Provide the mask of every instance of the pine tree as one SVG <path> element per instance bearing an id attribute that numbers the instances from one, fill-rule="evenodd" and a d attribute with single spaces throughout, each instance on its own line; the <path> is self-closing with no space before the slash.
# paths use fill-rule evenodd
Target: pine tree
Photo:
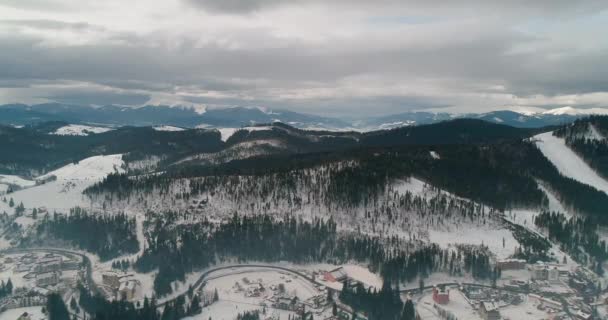
<path id="1" fill-rule="evenodd" d="M 49 316 L 49 320 L 70 320 L 69 313 L 67 308 L 64 302 L 59 294 L 55 293 L 51 293 L 47 298 L 46 308 Z"/>

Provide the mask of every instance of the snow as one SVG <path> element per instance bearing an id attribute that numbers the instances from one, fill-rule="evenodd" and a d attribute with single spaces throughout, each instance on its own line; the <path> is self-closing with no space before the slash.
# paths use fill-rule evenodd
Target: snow
<path id="1" fill-rule="evenodd" d="M 110 173 L 117 171 L 121 171 L 121 167 L 123 163 L 121 154 L 117 154 L 113 155 L 95 156 L 81 160 L 77 164 L 72 163 L 37 178 L 38 180 L 42 180 L 51 176 L 55 176 L 58 180 L 61 179 L 65 180 L 70 179 L 93 180 L 101 180 Z"/>
<path id="2" fill-rule="evenodd" d="M 446 305 L 438 305 L 436 306 L 450 312 L 458 319 L 475 320 L 481 320 L 479 313 L 469 304 L 463 293 L 456 289 L 452 288 L 449 292 L 450 302 Z M 423 320 L 437 319 L 441 319 L 437 311 L 434 307 L 435 304 L 430 293 L 422 297 L 416 304 L 416 309 Z"/>
<path id="3" fill-rule="evenodd" d="M 608 109 L 602 108 L 597 108 L 579 109 L 568 106 L 564 107 L 552 109 L 542 112 L 542 114 L 557 115 L 589 115 L 593 114 L 608 115 Z"/>
<path id="4" fill-rule="evenodd" d="M 241 130 L 245 130 L 249 132 L 256 131 L 264 131 L 271 130 L 274 128 L 271 126 L 250 126 L 252 127 L 234 128 L 217 128 L 221 135 L 221 140 L 225 142 L 236 132 Z"/>
<path id="5" fill-rule="evenodd" d="M 236 128 L 218 128 L 220 129 L 216 129 L 220 132 L 221 136 L 221 140 L 225 142 L 237 131 L 240 129 Z"/>
<path id="6" fill-rule="evenodd" d="M 15 320 L 19 318 L 24 312 L 26 312 L 31 315 L 31 320 L 37 320 L 48 319 L 42 312 L 42 306 L 38 306 L 36 307 L 26 307 L 22 308 L 10 309 L 0 313 L 0 320 Z"/>
<path id="7" fill-rule="evenodd" d="M 83 125 L 69 124 L 71 125 L 64 126 L 59 128 L 51 134 L 58 135 L 86 136 L 92 134 L 104 133 L 113 129 L 108 128 Z"/>
<path id="8" fill-rule="evenodd" d="M 494 117 L 493 120 L 498 123 L 502 123 L 505 121 L 503 120 L 502 119 L 498 117 Z"/>
<path id="9" fill-rule="evenodd" d="M 562 175 L 572 178 L 582 183 L 590 185 L 608 194 L 608 182 L 602 178 L 591 168 L 573 151 L 566 145 L 564 139 L 552 135 L 552 132 L 548 132 L 535 136 L 536 144 L 541 151 L 557 168 Z"/>
<path id="10" fill-rule="evenodd" d="M 369 271 L 369 269 L 356 265 L 344 265 L 343 267 L 349 277 L 366 285 L 370 287 L 374 287 L 379 290 L 382 288 L 383 281 L 380 276 Z"/>
<path id="11" fill-rule="evenodd" d="M 157 126 L 153 127 L 154 130 L 159 131 L 175 132 L 180 131 L 184 131 L 185 129 L 178 127 L 166 125 L 161 125 L 163 126 Z"/>
<path id="12" fill-rule="evenodd" d="M 589 124 L 589 138 L 591 139 L 598 140 L 602 140 L 606 139 L 597 129 L 593 124 Z"/>
<path id="13" fill-rule="evenodd" d="M 427 187 L 426 183 L 418 179 L 412 177 L 407 180 L 403 180 L 396 183 L 394 187 L 395 191 L 399 192 L 400 194 L 404 194 L 408 191 L 415 195 L 424 195 L 425 191 Z"/>
<path id="14" fill-rule="evenodd" d="M 12 175 L 1 175 L 0 173 L 0 184 L 11 185 L 16 185 L 23 188 L 28 187 L 35 185 L 35 182 L 31 180 L 24 179 L 18 176 Z"/>
<path id="15" fill-rule="evenodd" d="M 518 305 L 512 305 L 504 307 L 499 310 L 501 314 L 504 319 L 514 320 L 527 319 L 547 319 L 550 315 L 544 311 L 537 308 L 537 303 L 534 303 L 531 299 L 526 296 L 525 301 Z"/>
<path id="16" fill-rule="evenodd" d="M 448 248 L 458 244 L 483 245 L 488 247 L 491 252 L 495 255 L 497 259 L 504 259 L 509 257 L 514 254 L 516 247 L 520 245 L 513 236 L 511 231 L 507 229 L 498 227 L 494 228 L 484 225 L 475 226 L 469 225 L 459 226 L 455 225 L 446 230 L 428 230 L 430 242 L 436 243 L 444 248 Z M 503 247 L 503 238 L 506 244 Z"/>
<path id="17" fill-rule="evenodd" d="M 430 151 L 430 154 L 433 159 L 441 159 L 440 155 L 435 151 Z"/>
<path id="18" fill-rule="evenodd" d="M 262 311 L 263 307 L 245 303 L 237 303 L 229 301 L 224 301 L 220 300 L 220 301 L 204 308 L 200 314 L 190 317 L 183 318 L 186 320 L 206 320 L 210 319 L 217 320 L 232 320 L 236 319 L 238 315 L 248 311 L 253 311 L 257 310 Z M 291 316 L 293 317 L 294 313 L 287 311 L 267 308 L 267 315 L 276 315 L 281 320 L 287 320 Z"/>
<path id="19" fill-rule="evenodd" d="M 36 208 L 45 207 L 50 211 L 56 210 L 64 212 L 76 206 L 88 207 L 89 201 L 81 194 L 86 188 L 101 180 L 109 174 L 115 172 L 124 172 L 123 166 L 122 155 L 118 155 L 96 156 L 84 159 L 76 164 L 70 164 L 51 172 L 37 178 L 40 182 L 55 175 L 56 180 L 14 192 L 11 195 L 16 204 L 22 202 L 26 208 Z M 1 207 L 5 203 L 0 203 Z"/>

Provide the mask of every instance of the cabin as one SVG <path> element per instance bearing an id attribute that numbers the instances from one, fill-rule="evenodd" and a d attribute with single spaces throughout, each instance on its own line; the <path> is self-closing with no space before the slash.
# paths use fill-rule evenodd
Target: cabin
<path id="1" fill-rule="evenodd" d="M 494 303 L 485 301 L 480 303 L 479 309 L 479 313 L 482 319 L 487 320 L 500 320 L 501 318 L 500 314 L 498 310 L 498 306 Z"/>

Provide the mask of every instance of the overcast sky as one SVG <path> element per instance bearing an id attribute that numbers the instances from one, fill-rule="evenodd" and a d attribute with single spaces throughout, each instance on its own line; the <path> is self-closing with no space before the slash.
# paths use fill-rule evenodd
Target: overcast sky
<path id="1" fill-rule="evenodd" d="M 0 5 L 0 103 L 39 103 L 51 101 L 74 104 L 96 105 L 193 104 L 213 107 L 232 106 L 257 106 L 336 116 L 385 114 L 417 110 L 444 110 L 456 112 L 481 112 L 500 109 L 549 108 L 564 106 L 586 107 L 608 107 L 608 0 L 558 0 L 253 0 L 1 0 Z"/>

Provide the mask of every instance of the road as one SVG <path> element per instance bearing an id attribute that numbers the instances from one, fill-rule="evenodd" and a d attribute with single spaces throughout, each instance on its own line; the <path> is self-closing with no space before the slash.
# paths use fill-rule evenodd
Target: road
<path id="1" fill-rule="evenodd" d="M 251 268 L 255 268 L 268 269 L 280 271 L 290 273 L 304 279 L 314 286 L 319 285 L 325 286 L 306 275 L 298 271 L 283 267 L 270 265 L 252 264 L 248 264 L 244 265 L 234 265 L 218 267 L 205 271 L 197 280 L 193 285 L 194 291 L 199 290 L 202 284 L 208 279 L 210 275 L 216 272 L 224 270 L 231 270 Z M 187 291 L 173 298 L 159 303 L 158 306 L 163 306 L 168 303 L 172 302 L 178 299 L 179 297 L 187 295 Z"/>

